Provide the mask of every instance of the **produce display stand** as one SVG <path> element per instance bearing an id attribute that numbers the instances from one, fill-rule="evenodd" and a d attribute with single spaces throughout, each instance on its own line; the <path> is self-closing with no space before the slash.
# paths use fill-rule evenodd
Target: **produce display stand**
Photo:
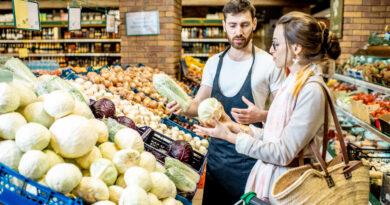
<path id="1" fill-rule="evenodd" d="M 35 205 L 39 204 L 60 205 L 82 205 L 83 201 L 79 198 L 71 198 L 64 195 L 58 192 L 56 192 L 47 187 L 40 184 L 39 183 L 27 178 L 8 167 L 1 163 L 0 164 L 0 200 L 1 204 L 10 205 Z"/>
<path id="2" fill-rule="evenodd" d="M 40 204 L 55 205 L 84 205 L 83 201 L 79 198 L 71 198 L 64 195 L 60 193 L 54 191 L 49 188 L 38 183 L 21 175 L 15 171 L 1 163 L 0 164 L 0 204 L 7 205 L 36 205 Z M 191 201 L 184 197 L 177 194 L 176 199 L 180 201 L 185 205 L 192 205 Z M 15 183 L 16 181 L 21 183 Z"/>

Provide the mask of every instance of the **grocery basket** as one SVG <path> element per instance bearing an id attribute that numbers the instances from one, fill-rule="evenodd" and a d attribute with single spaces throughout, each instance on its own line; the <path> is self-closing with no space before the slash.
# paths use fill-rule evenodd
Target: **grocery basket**
<path id="1" fill-rule="evenodd" d="M 70 198 L 60 193 L 54 191 L 49 188 L 42 185 L 32 180 L 27 178 L 8 167 L 1 163 L 0 164 L 0 204 L 9 205 L 35 205 L 39 204 L 60 205 L 82 205 L 83 203 L 80 198 Z"/>
<path id="2" fill-rule="evenodd" d="M 164 163 L 164 158 L 168 156 L 167 153 L 169 149 L 170 145 L 174 140 L 160 133 L 153 130 L 152 128 L 146 126 L 144 127 L 139 128 L 139 132 L 140 132 L 144 140 L 145 144 L 145 149 L 150 152 L 154 154 L 159 162 Z M 202 174 L 204 169 L 207 156 L 207 153 L 205 156 L 194 150 L 193 153 L 193 157 L 189 165 L 194 169 L 201 175 Z"/>
<path id="3" fill-rule="evenodd" d="M 167 154 L 170 145 L 174 140 L 171 139 L 160 133 L 155 131 L 149 127 L 139 127 L 139 131 L 142 135 L 144 140 L 144 144 L 145 150 L 153 154 L 160 163 L 164 165 L 164 159 L 169 155 Z M 207 155 L 205 156 L 193 150 L 193 157 L 189 165 L 202 176 L 205 166 Z M 197 190 L 193 192 L 178 192 L 178 194 L 187 199 L 192 200 Z"/>

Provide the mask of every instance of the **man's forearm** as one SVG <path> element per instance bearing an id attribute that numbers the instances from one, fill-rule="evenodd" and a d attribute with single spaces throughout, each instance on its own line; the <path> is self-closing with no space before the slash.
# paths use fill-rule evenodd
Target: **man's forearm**
<path id="1" fill-rule="evenodd" d="M 198 115 L 198 111 L 197 113 L 199 103 L 195 100 L 192 100 L 190 105 L 188 109 L 185 111 L 183 111 L 183 113 L 185 116 L 192 117 L 196 117 Z"/>

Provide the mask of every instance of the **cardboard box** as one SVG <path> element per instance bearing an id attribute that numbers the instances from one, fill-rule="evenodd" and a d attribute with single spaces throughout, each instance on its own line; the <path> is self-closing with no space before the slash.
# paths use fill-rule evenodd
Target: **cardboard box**
<path id="1" fill-rule="evenodd" d="M 352 100 L 351 103 L 351 108 L 352 114 L 361 120 L 368 124 L 371 124 L 370 119 L 370 113 L 378 109 L 380 106 L 379 104 L 367 105 L 365 105 L 362 101 L 358 101 Z"/>
<path id="2" fill-rule="evenodd" d="M 386 135 L 390 136 L 390 114 L 386 114 L 381 116 L 380 115 L 379 120 L 382 133 L 386 134 Z"/>

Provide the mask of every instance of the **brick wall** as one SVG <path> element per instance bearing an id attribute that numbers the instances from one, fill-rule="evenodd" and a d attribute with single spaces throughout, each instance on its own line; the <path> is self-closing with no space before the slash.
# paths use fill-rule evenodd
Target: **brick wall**
<path id="1" fill-rule="evenodd" d="M 121 56 L 122 54 L 121 63 L 124 64 L 132 64 L 141 63 L 154 68 L 158 68 L 170 74 L 177 72 L 179 60 L 180 60 L 181 42 L 181 19 L 182 13 L 181 4 L 181 0 L 144 0 L 140 1 L 130 0 L 120 0 L 119 5 L 121 16 L 120 35 L 121 33 Z M 150 11 L 154 11 L 159 10 L 160 20 L 160 34 L 155 36 L 126 36 L 125 25 L 125 18 L 126 12 Z"/>
<path id="2" fill-rule="evenodd" d="M 373 32 L 379 32 L 383 33 L 385 25 L 390 25 L 390 0 L 344 0 L 344 10 L 343 33 L 343 37 L 341 41 L 342 55 L 340 56 L 340 60 L 343 61 L 360 48 L 362 48 L 367 42 L 369 35 Z"/>

